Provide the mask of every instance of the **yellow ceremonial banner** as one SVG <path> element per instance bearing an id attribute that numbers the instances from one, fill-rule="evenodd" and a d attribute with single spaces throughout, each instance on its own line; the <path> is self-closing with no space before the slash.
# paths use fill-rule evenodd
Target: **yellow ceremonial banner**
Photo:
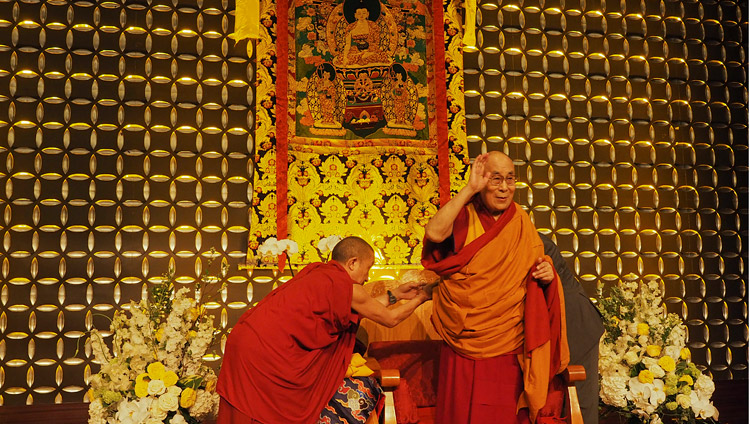
<path id="1" fill-rule="evenodd" d="M 235 31 L 228 36 L 236 41 L 242 40 L 247 38 L 258 39 L 260 32 L 260 0 L 236 0 L 235 19 Z"/>
<path id="2" fill-rule="evenodd" d="M 476 16 L 477 4 L 476 0 L 465 0 L 465 22 L 463 40 L 464 47 L 475 47 L 476 41 L 475 27 L 476 23 Z"/>

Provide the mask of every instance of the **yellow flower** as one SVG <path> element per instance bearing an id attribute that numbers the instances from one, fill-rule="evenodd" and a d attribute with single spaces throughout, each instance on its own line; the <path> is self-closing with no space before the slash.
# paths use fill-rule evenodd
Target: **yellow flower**
<path id="1" fill-rule="evenodd" d="M 690 375 L 682 375 L 684 376 L 680 377 L 678 381 L 683 382 L 683 381 L 687 383 L 690 387 L 691 386 L 695 383 Z"/>
<path id="2" fill-rule="evenodd" d="M 164 375 L 166 370 L 163 364 L 159 362 L 154 362 L 149 364 L 147 368 L 148 375 L 152 380 L 161 379 Z"/>
<path id="3" fill-rule="evenodd" d="M 652 383 L 654 380 L 654 376 L 652 372 L 648 370 L 642 370 L 639 374 L 638 379 L 641 383 L 646 384 Z"/>
<path id="4" fill-rule="evenodd" d="M 142 373 L 136 377 L 136 384 L 141 382 L 144 381 L 147 383 L 149 382 L 145 380 L 148 378 L 148 374 L 146 373 Z"/>
<path id="5" fill-rule="evenodd" d="M 141 380 L 136 383 L 135 388 L 135 394 L 140 398 L 146 397 L 148 394 L 148 382 L 144 380 Z"/>
<path id="6" fill-rule="evenodd" d="M 180 399 L 180 407 L 187 409 L 194 405 L 197 397 L 197 395 L 194 389 L 188 387 L 188 388 L 183 389 Z"/>
<path id="7" fill-rule="evenodd" d="M 654 357 L 658 357 L 660 354 L 662 349 L 660 346 L 656 345 L 648 345 L 646 349 L 646 352 L 649 356 Z"/>
<path id="8" fill-rule="evenodd" d="M 215 379 L 211 379 L 211 380 L 206 381 L 205 390 L 208 392 L 213 392 L 216 387 L 216 381 Z"/>
<path id="9" fill-rule="evenodd" d="M 199 308 L 193 307 L 187 311 L 191 320 L 194 321 L 197 319 L 200 314 Z"/>
<path id="10" fill-rule="evenodd" d="M 637 331 L 638 335 L 649 335 L 649 328 L 648 324 L 644 323 L 639 323 L 637 326 Z"/>
<path id="11" fill-rule="evenodd" d="M 676 366 L 674 359 L 668 356 L 664 356 L 659 359 L 658 364 L 661 367 L 667 372 L 671 372 L 675 370 Z"/>
<path id="12" fill-rule="evenodd" d="M 610 316 L 610 321 L 612 324 L 612 325 L 616 326 L 618 325 L 620 321 L 618 317 L 616 316 L 612 316 L 611 318 Z"/>
<path id="13" fill-rule="evenodd" d="M 163 381 L 165 386 L 168 387 L 175 385 L 179 379 L 176 373 L 172 371 L 169 371 L 165 372 L 162 378 Z"/>
<path id="14" fill-rule="evenodd" d="M 163 328 L 159 328 L 156 333 L 156 338 L 158 342 L 161 342 L 163 338 L 164 334 L 164 330 Z"/>
<path id="15" fill-rule="evenodd" d="M 691 355 L 689 348 L 685 347 L 686 348 L 682 348 L 680 352 L 680 358 L 684 360 L 686 360 L 690 359 Z"/>

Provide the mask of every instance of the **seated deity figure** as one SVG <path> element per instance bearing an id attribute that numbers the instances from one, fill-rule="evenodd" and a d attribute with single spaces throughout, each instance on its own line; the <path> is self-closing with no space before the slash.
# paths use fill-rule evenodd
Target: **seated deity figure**
<path id="1" fill-rule="evenodd" d="M 335 26 L 329 29 L 332 33 L 333 46 L 331 46 L 335 56 L 333 61 L 334 65 L 347 68 L 372 66 L 389 64 L 397 39 L 389 30 L 395 25 L 391 16 L 383 12 L 382 6 L 378 0 L 348 0 L 343 3 L 343 19 L 331 19 L 329 25 Z"/>

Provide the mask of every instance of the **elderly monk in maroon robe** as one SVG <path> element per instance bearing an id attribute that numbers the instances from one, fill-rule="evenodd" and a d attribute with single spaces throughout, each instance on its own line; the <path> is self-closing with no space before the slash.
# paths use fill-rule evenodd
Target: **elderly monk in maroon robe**
<path id="1" fill-rule="evenodd" d="M 441 352 L 436 424 L 545 423 L 558 422 L 562 411 L 562 388 L 559 379 L 549 388 L 554 376 L 567 366 L 568 354 L 561 286 L 550 259 L 544 256 L 543 244 L 527 214 L 514 202 L 515 176 L 513 161 L 498 151 L 476 158 L 465 187 L 435 214 L 426 227 L 423 266 L 445 277 L 433 291 L 433 324 L 445 342 Z"/>
<path id="2" fill-rule="evenodd" d="M 217 388 L 221 397 L 218 424 L 260 423 L 265 424 L 303 424 L 316 423 L 322 411 L 343 381 L 353 353 L 356 333 L 361 316 L 391 328 L 406 318 L 429 297 L 418 283 L 407 283 L 379 297 L 372 298 L 363 287 L 374 260 L 373 248 L 359 237 L 347 237 L 338 243 L 332 251 L 332 261 L 307 265 L 297 276 L 273 291 L 242 316 L 228 337 Z M 396 303 L 400 298 L 409 300 L 393 308 L 385 307 Z"/>

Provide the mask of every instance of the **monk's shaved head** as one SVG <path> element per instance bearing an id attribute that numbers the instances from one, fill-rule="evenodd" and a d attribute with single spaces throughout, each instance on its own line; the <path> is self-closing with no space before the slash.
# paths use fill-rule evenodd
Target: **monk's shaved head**
<path id="1" fill-rule="evenodd" d="M 374 257 L 374 252 L 372 247 L 363 239 L 355 236 L 351 236 L 345 238 L 335 245 L 331 255 L 331 259 L 340 263 L 346 263 L 350 258 L 369 259 Z"/>
<path id="2" fill-rule="evenodd" d="M 507 162 L 511 164 L 511 166 L 513 165 L 513 161 L 512 160 L 509 156 L 502 152 L 498 151 L 490 151 L 488 154 L 488 160 L 494 162 L 498 163 Z"/>

